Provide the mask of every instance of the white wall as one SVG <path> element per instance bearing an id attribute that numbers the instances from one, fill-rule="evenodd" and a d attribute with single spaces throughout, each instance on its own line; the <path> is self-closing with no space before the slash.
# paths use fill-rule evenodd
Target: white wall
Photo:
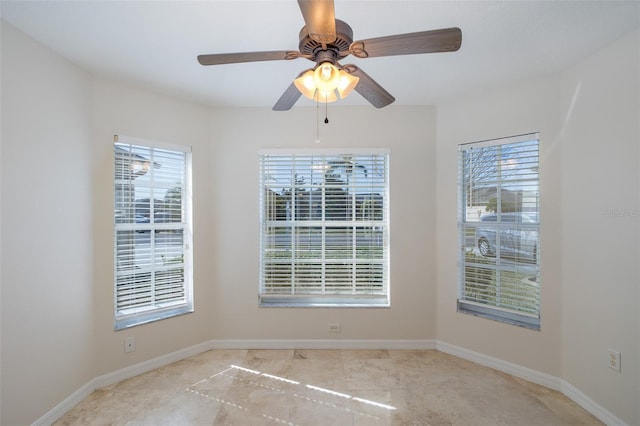
<path id="1" fill-rule="evenodd" d="M 559 81 L 554 77 L 505 88 L 498 92 L 483 94 L 438 108 L 438 192 L 436 202 L 438 209 L 438 311 L 437 339 L 555 376 L 560 376 L 560 355 L 558 349 L 560 342 L 560 316 L 562 264 L 557 241 L 561 224 L 558 208 L 561 195 L 557 184 L 562 178 L 559 155 L 558 136 L 560 124 L 559 113 Z M 522 134 L 540 131 L 541 233 L 541 331 L 534 331 L 456 312 L 458 268 L 457 263 L 458 248 L 457 239 L 457 144 Z"/>
<path id="2" fill-rule="evenodd" d="M 210 340 L 211 336 L 211 236 L 212 210 L 210 110 L 200 106 L 92 77 L 30 39 L 7 24 L 2 23 L 2 424 L 27 424 L 33 422 L 95 377 Z M 115 133 L 193 146 L 194 211 L 194 272 L 195 313 L 115 332 L 113 320 L 113 138 Z M 124 336 L 136 336 L 137 351 L 124 354 Z"/>
<path id="3" fill-rule="evenodd" d="M 559 76 L 532 81 L 458 101 L 438 108 L 438 218 L 438 288 L 437 335 L 440 340 L 559 377 L 628 424 L 640 424 L 638 401 L 640 397 L 640 332 L 638 312 L 640 273 L 640 182 L 639 34 L 635 32 Z M 540 131 L 541 166 L 541 331 L 531 331 L 455 312 L 456 292 L 456 185 L 455 164 L 457 144 L 525 133 Z M 622 374 L 615 373 L 607 367 L 607 348 L 622 351 Z"/>
<path id="4" fill-rule="evenodd" d="M 435 289 L 434 282 L 436 266 L 434 252 L 435 222 L 435 110 L 429 107 L 391 107 L 382 111 L 371 108 L 342 108 L 329 105 L 329 125 L 320 124 L 321 143 L 316 145 L 316 108 L 296 108 L 285 113 L 262 109 L 215 110 L 212 114 L 214 125 L 215 232 L 212 236 L 215 246 L 214 337 L 227 339 L 435 339 Z M 390 166 L 391 204 L 391 293 L 392 307 L 388 309 L 302 309 L 257 308 L 257 296 L 259 279 L 258 164 L 258 149 L 279 147 L 311 148 L 334 147 L 387 147 L 391 149 Z M 341 322 L 341 335 L 327 334 L 328 322 Z"/>
<path id="5" fill-rule="evenodd" d="M 562 183 L 562 255 L 564 265 L 562 317 L 562 377 L 629 424 L 640 424 L 640 327 L 638 323 L 640 276 L 640 33 L 636 31 L 569 70 L 564 76 L 562 113 L 563 121 L 561 148 L 564 173 Z M 622 355 L 622 374 L 607 369 L 608 347 L 620 351 Z"/>
<path id="6" fill-rule="evenodd" d="M 92 122 L 92 146 L 94 166 L 92 171 L 94 215 L 94 309 L 96 370 L 102 374 L 209 340 L 211 336 L 212 309 L 209 303 L 213 285 L 211 264 L 212 246 L 210 228 L 213 216 L 211 175 L 212 150 L 210 140 L 210 112 L 207 108 L 156 94 L 137 88 L 98 79 L 94 79 L 93 85 Z M 113 318 L 113 135 L 119 134 L 183 145 L 191 146 L 193 155 L 194 275 L 194 287 L 195 309 L 194 313 L 115 332 Z M 136 340 L 136 351 L 124 354 L 123 345 L 125 336 L 134 336 Z"/>
<path id="7" fill-rule="evenodd" d="M 90 124 L 90 78 L 86 73 L 30 40 L 6 23 L 2 23 L 2 117 L 1 188 L 2 198 L 2 267 L 1 272 L 2 294 L 2 365 L 2 424 L 13 425 L 31 423 L 93 377 L 92 363 L 93 349 L 93 254 Z"/>

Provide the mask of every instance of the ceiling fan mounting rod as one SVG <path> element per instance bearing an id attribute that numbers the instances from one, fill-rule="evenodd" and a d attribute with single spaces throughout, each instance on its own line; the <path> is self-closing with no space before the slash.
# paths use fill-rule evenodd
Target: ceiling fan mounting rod
<path id="1" fill-rule="evenodd" d="M 321 43 L 310 36 L 305 25 L 299 33 L 299 50 L 302 55 L 316 56 L 317 52 L 330 50 L 336 52 L 336 59 L 341 59 L 350 54 L 349 47 L 353 41 L 353 32 L 350 26 L 343 21 L 336 19 L 336 35 L 335 40 L 328 43 Z M 315 59 L 310 59 L 313 61 L 318 61 Z"/>
<path id="2" fill-rule="evenodd" d="M 334 65 L 338 64 L 337 63 L 337 52 L 333 49 L 329 49 L 325 50 L 318 50 L 314 55 L 314 60 L 318 65 L 325 62 L 329 62 Z"/>

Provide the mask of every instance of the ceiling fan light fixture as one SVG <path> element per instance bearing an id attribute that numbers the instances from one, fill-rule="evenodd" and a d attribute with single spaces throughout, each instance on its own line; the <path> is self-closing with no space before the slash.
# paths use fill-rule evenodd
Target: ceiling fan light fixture
<path id="1" fill-rule="evenodd" d="M 297 78 L 294 81 L 296 88 L 306 97 L 313 100 L 316 91 L 316 87 L 314 81 L 314 71 L 310 69 L 303 73 Z"/>
<path id="2" fill-rule="evenodd" d="M 306 98 L 317 101 L 330 103 L 338 100 L 338 96 L 342 99 L 346 98 L 356 86 L 359 82 L 359 78 L 348 73 L 329 62 L 324 62 L 314 69 L 307 70 L 299 75 L 293 82 L 296 87 Z"/>
<path id="3" fill-rule="evenodd" d="M 441 52 L 453 52 L 460 49 L 462 41 L 462 30 L 457 27 L 398 34 L 353 41 L 353 29 L 346 22 L 335 18 L 334 0 L 298 0 L 297 2 L 305 23 L 299 33 L 299 51 L 286 50 L 274 51 L 244 52 L 197 55 L 198 62 L 202 65 L 217 65 L 250 62 L 289 60 L 304 58 L 314 62 L 314 68 L 303 72 L 288 87 L 273 107 L 273 111 L 283 111 L 291 109 L 302 94 L 312 100 L 324 97 L 326 101 L 338 96 L 343 100 L 354 88 L 372 105 L 377 108 L 383 108 L 395 101 L 394 97 L 361 69 L 353 64 L 343 68 L 338 62 L 350 55 L 362 59 L 388 56 L 421 54 Z"/>
<path id="4" fill-rule="evenodd" d="M 335 90 L 337 88 L 340 78 L 339 71 L 332 63 L 328 62 L 323 62 L 315 69 L 314 74 L 314 82 L 316 87 L 319 91 L 328 92 Z"/>
<path id="5" fill-rule="evenodd" d="M 357 85 L 359 81 L 359 77 L 354 76 L 350 74 L 343 70 L 339 70 L 339 79 L 337 89 L 341 99 L 346 98 L 353 90 Z"/>
<path id="6" fill-rule="evenodd" d="M 335 89 L 334 90 L 328 91 L 317 90 L 315 96 L 311 99 L 313 99 L 321 103 L 330 103 L 334 102 L 338 100 Z"/>

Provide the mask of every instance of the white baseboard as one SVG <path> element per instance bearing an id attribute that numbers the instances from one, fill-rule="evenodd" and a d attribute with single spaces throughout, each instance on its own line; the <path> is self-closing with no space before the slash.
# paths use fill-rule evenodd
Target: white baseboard
<path id="1" fill-rule="evenodd" d="M 212 349 L 415 349 L 438 350 L 512 375 L 561 392 L 607 425 L 612 426 L 629 426 L 621 420 L 569 383 L 557 377 L 444 342 L 430 339 L 414 340 L 403 340 L 385 339 L 381 340 L 355 339 L 346 340 L 340 339 L 275 339 L 220 339 L 205 342 L 96 377 L 74 392 L 63 401 L 32 424 L 42 426 L 51 425 L 95 390 Z"/>
<path id="2" fill-rule="evenodd" d="M 304 340 L 284 339 L 280 340 L 266 339 L 222 339 L 208 341 L 102 375 L 93 379 L 70 395 L 55 407 L 33 423 L 34 426 L 47 426 L 52 424 L 96 390 L 127 379 L 212 349 L 436 349 L 436 340 L 373 340 L 359 339 L 349 340 L 337 339 L 333 340 L 309 339 Z"/>
<path id="3" fill-rule="evenodd" d="M 393 340 L 343 339 L 292 339 L 274 340 L 270 339 L 262 340 L 249 339 L 245 340 L 241 339 L 222 339 L 210 341 L 211 349 L 436 349 L 436 341 L 431 339 L 419 340 Z"/>
<path id="4" fill-rule="evenodd" d="M 32 426 L 46 426 L 51 425 L 93 392 L 97 389 L 105 387 L 118 382 L 192 356 L 211 349 L 211 342 L 205 342 L 149 360 L 102 375 L 94 378 L 73 393 L 64 400 L 33 423 Z"/>
<path id="5" fill-rule="evenodd" d="M 440 341 L 436 341 L 436 349 L 440 351 L 471 361 L 475 363 L 495 369 L 560 392 L 604 423 L 609 426 L 628 426 L 626 423 L 604 408 L 568 382 L 557 377 L 489 356 L 461 347 L 453 345 Z"/>
<path id="6" fill-rule="evenodd" d="M 598 404 L 577 388 L 566 381 L 562 380 L 561 383 L 561 387 L 560 391 L 565 395 L 608 426 L 627 426 L 629 425 Z"/>
<path id="7" fill-rule="evenodd" d="M 437 350 L 471 361 L 478 364 L 498 370 L 557 391 L 561 391 L 561 380 L 557 377 L 531 369 L 480 353 L 461 347 L 449 344 L 445 342 L 438 341 L 436 345 Z"/>
<path id="8" fill-rule="evenodd" d="M 210 342 L 205 342 L 146 361 L 100 376 L 92 380 L 95 386 L 95 389 L 102 388 L 121 381 L 170 364 L 190 357 L 206 351 L 212 349 Z"/>
<path id="9" fill-rule="evenodd" d="M 93 383 L 95 379 L 89 382 L 74 392 L 40 418 L 33 423 L 32 426 L 47 426 L 51 425 L 65 414 L 93 392 L 96 388 Z"/>

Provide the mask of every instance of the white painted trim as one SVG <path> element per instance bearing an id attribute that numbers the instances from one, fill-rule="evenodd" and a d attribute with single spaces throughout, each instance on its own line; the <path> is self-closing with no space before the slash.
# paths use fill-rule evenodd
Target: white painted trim
<path id="1" fill-rule="evenodd" d="M 391 153 L 391 147 L 381 148 L 380 147 L 374 148 L 353 147 L 355 148 L 265 148 L 258 151 L 258 155 L 271 155 L 275 156 L 284 155 L 290 156 L 291 155 L 325 155 L 329 156 L 336 155 L 338 156 L 343 155 L 362 155 L 373 154 L 386 155 Z"/>
<path id="2" fill-rule="evenodd" d="M 384 339 L 380 340 L 372 339 L 218 339 L 205 342 L 96 377 L 70 395 L 59 404 L 32 424 L 42 426 L 51 425 L 95 390 L 212 349 L 412 349 L 437 350 L 488 367 L 507 373 L 560 392 L 609 426 L 628 426 L 626 423 L 598 404 L 574 386 L 560 378 L 448 343 L 432 339 Z"/>
<path id="3" fill-rule="evenodd" d="M 560 392 L 604 423 L 609 426 L 630 426 L 604 408 L 574 386 L 560 378 L 499 359 L 464 348 L 440 341 L 436 341 L 436 350 L 447 353 L 467 360 L 532 382 Z"/>
<path id="4" fill-rule="evenodd" d="M 164 149 L 172 150 L 187 153 L 191 153 L 192 149 L 191 146 L 181 145 L 173 143 L 141 138 L 118 134 L 114 135 L 114 143 L 118 143 L 134 145 Z"/>
<path id="5" fill-rule="evenodd" d="M 211 349 L 436 349 L 436 341 L 431 339 L 417 340 L 393 340 L 343 339 L 284 339 L 280 340 L 268 339 L 264 340 L 248 339 L 222 339 L 211 341 Z"/>
<path id="6" fill-rule="evenodd" d="M 146 361 L 96 377 L 93 381 L 95 384 L 95 389 L 102 388 L 110 385 L 136 376 L 147 372 L 170 364 L 190 357 L 206 351 L 212 349 L 210 342 L 205 342 L 200 344 L 196 345 L 177 351 Z"/>
<path id="7" fill-rule="evenodd" d="M 561 391 L 561 380 L 557 377 L 502 360 L 461 347 L 446 343 L 447 342 L 437 341 L 436 348 L 438 350 L 476 363 L 485 366 L 501 371 L 557 391 Z"/>
<path id="8" fill-rule="evenodd" d="M 118 382 L 144 373 L 152 370 L 212 349 L 210 342 L 206 342 L 174 352 L 96 377 L 74 392 L 68 397 L 33 423 L 34 426 L 44 426 L 51 425 L 93 392 L 97 389 L 105 387 Z"/>
<path id="9" fill-rule="evenodd" d="M 565 380 L 561 380 L 561 387 L 560 391 L 566 396 L 604 423 L 609 426 L 630 426 L 612 413 L 601 406 L 577 388 Z"/>
<path id="10" fill-rule="evenodd" d="M 96 379 L 93 379 L 74 392 L 40 418 L 33 423 L 32 426 L 46 426 L 51 425 L 93 392 L 96 388 L 93 383 Z"/>

